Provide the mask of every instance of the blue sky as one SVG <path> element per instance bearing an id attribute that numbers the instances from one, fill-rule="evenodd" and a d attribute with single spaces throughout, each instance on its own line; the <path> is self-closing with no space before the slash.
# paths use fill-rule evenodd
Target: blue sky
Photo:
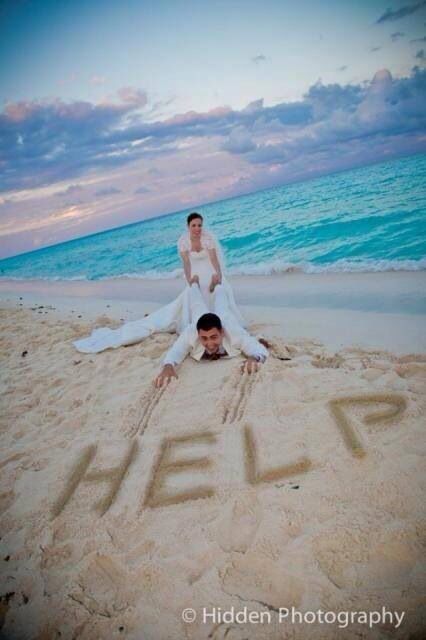
<path id="1" fill-rule="evenodd" d="M 49 0 L 5 0 L 0 7 L 0 169 L 0 258 L 150 217 L 271 186 L 425 150 L 425 66 L 426 2 L 380 0 L 349 2 L 298 1 L 231 2 L 178 0 L 172 2 Z"/>

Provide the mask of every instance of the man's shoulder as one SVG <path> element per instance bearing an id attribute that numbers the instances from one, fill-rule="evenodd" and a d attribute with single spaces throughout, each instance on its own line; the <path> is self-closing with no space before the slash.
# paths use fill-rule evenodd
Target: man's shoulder
<path id="1" fill-rule="evenodd" d="M 232 342 L 240 342 L 245 332 L 244 328 L 238 323 L 236 319 L 231 312 L 221 315 L 221 321 L 225 332 L 229 337 Z"/>

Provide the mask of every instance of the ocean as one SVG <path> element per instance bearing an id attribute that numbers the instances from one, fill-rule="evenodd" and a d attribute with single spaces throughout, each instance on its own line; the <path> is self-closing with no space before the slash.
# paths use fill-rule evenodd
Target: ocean
<path id="1" fill-rule="evenodd" d="M 318 272 L 417 270 L 426 269 L 426 154 L 421 154 L 341 172 L 301 182 L 271 188 L 135 223 L 0 260 L 0 277 L 18 279 L 73 280 L 97 280 L 121 277 L 136 278 L 179 277 L 183 271 L 176 244 L 179 236 L 186 228 L 186 217 L 192 210 L 203 214 L 205 226 L 212 229 L 221 242 L 226 259 L 226 273 L 231 274 L 269 274 L 293 271 Z"/>

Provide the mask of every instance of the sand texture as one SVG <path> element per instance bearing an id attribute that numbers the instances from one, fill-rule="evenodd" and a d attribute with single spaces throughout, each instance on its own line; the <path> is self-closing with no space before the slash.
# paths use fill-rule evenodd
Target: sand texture
<path id="1" fill-rule="evenodd" d="M 256 374 L 240 374 L 240 359 L 197 363 L 188 357 L 169 386 L 156 390 L 151 382 L 159 370 L 160 358 L 176 336 L 161 333 L 135 345 L 93 355 L 77 353 L 71 342 L 90 333 L 94 326 L 119 326 L 120 322 L 103 315 L 94 320 L 61 318 L 23 308 L 2 308 L 1 313 L 1 513 L 2 581 L 0 611 L 1 631 L 6 638 L 65 639 L 198 640 L 384 638 L 420 638 L 425 629 L 425 415 L 426 357 L 420 353 L 395 354 L 390 351 L 347 346 L 335 352 L 317 340 L 275 338 L 266 321 L 251 328 L 272 340 L 271 356 Z M 300 610 L 380 610 L 382 606 L 406 613 L 402 626 L 354 624 L 343 630 L 332 624 L 279 625 L 277 609 L 293 606 Z M 194 622 L 185 624 L 181 616 L 184 608 L 232 608 L 271 612 L 271 624 Z"/>

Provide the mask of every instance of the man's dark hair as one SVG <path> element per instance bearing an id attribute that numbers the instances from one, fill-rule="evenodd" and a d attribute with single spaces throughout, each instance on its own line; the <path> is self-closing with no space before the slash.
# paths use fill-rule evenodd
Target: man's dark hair
<path id="1" fill-rule="evenodd" d="M 199 317 L 196 327 L 197 327 L 197 332 L 201 330 L 208 331 L 211 329 L 216 328 L 220 331 L 222 328 L 222 324 L 220 318 L 216 314 L 212 313 L 206 313 Z"/>
<path id="2" fill-rule="evenodd" d="M 187 218 L 187 223 L 188 227 L 189 225 L 193 219 L 197 219 L 198 218 L 202 220 L 204 220 L 203 219 L 202 215 L 196 212 L 192 212 L 194 213 L 189 214 Z"/>

